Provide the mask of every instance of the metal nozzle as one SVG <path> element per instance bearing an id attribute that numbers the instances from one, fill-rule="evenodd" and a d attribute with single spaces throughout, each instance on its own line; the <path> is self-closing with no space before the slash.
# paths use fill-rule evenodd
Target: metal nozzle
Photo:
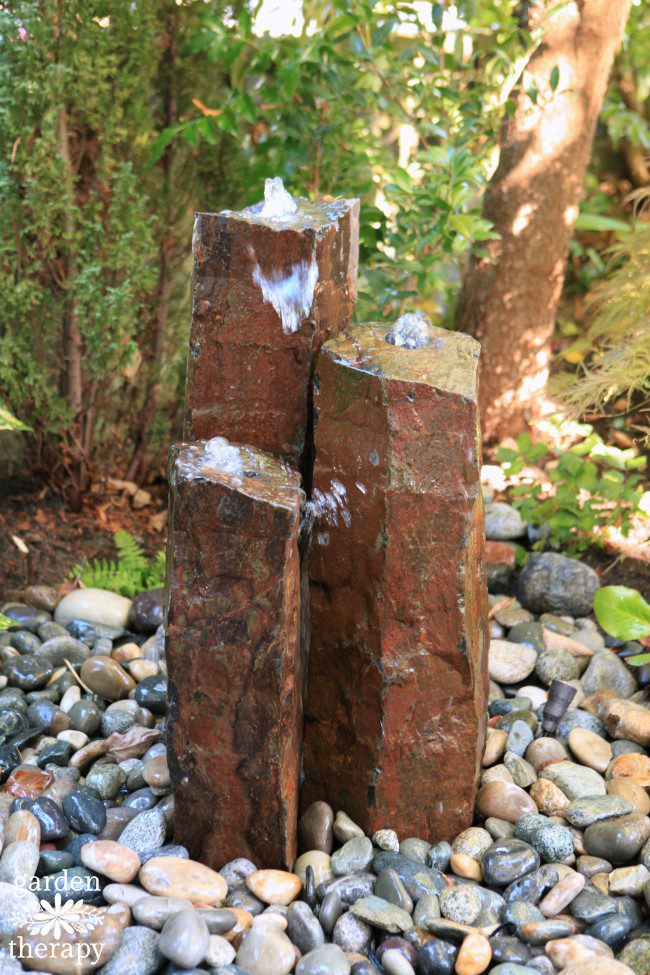
<path id="1" fill-rule="evenodd" d="M 551 684 L 542 716 L 542 732 L 544 736 L 555 737 L 558 727 L 577 691 L 575 687 L 564 682 L 554 679 Z"/>

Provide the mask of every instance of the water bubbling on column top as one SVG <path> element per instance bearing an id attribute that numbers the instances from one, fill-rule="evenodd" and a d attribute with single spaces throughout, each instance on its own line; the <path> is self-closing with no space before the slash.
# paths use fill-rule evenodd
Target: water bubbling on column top
<path id="1" fill-rule="evenodd" d="M 421 310 L 411 313 L 406 313 L 397 319 L 392 330 L 386 336 L 386 341 L 398 347 L 413 350 L 424 348 L 432 342 L 430 331 L 432 323 Z"/>

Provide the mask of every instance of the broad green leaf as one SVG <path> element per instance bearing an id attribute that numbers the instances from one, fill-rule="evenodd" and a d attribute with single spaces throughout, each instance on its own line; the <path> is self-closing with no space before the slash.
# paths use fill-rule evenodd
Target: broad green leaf
<path id="1" fill-rule="evenodd" d="M 646 653 L 643 653 L 628 657 L 625 658 L 625 662 L 630 665 L 635 666 L 642 666 L 647 663 L 650 663 L 650 652 Z"/>
<path id="2" fill-rule="evenodd" d="M 6 630 L 17 625 L 15 621 L 5 615 L 0 613 L 0 630 Z"/>
<path id="3" fill-rule="evenodd" d="M 638 591 L 622 586 L 610 586 L 601 588 L 596 594 L 594 601 L 594 611 L 599 624 L 606 632 L 617 639 L 628 640 L 638 639 L 650 634 L 650 606 Z"/>
<path id="4" fill-rule="evenodd" d="M 551 72 L 550 77 L 550 86 L 552 91 L 556 91 L 559 81 L 560 75 L 559 70 L 559 66 L 555 65 Z"/>

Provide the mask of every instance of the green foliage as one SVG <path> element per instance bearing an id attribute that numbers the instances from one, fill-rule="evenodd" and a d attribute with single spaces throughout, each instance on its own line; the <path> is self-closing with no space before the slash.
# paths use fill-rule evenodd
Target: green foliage
<path id="1" fill-rule="evenodd" d="M 138 592 L 163 586 L 165 577 L 165 552 L 160 550 L 151 560 L 147 558 L 139 542 L 129 532 L 118 530 L 115 534 L 115 544 L 117 552 L 117 561 L 92 559 L 89 563 L 77 564 L 69 575 L 81 581 L 85 587 L 94 587 L 109 590 L 131 598 Z"/>
<path id="2" fill-rule="evenodd" d="M 67 444 L 71 428 L 81 429 L 82 412 L 100 413 L 106 436 L 111 435 L 119 406 L 120 373 L 132 363 L 141 331 L 141 315 L 153 282 L 152 265 L 155 255 L 153 210 L 137 178 L 138 159 L 144 160 L 150 91 L 156 69 L 153 0 L 115 6 L 109 30 L 100 24 L 110 11 L 105 0 L 71 0 L 47 5 L 21 0 L 0 10 L 0 296 L 0 389 L 10 405 L 32 427 L 38 448 L 48 436 Z M 80 328 L 84 391 L 78 408 L 70 397 L 72 361 L 63 345 L 75 324 Z"/>
<path id="3" fill-rule="evenodd" d="M 31 428 L 16 417 L 7 409 L 4 407 L 0 406 L 0 431 L 29 431 Z"/>
<path id="4" fill-rule="evenodd" d="M 599 589 L 594 600 L 594 611 L 599 624 L 603 630 L 615 638 L 623 640 L 638 640 L 650 635 L 650 605 L 638 591 L 622 586 L 610 586 Z M 641 665 L 650 662 L 650 652 L 625 658 L 628 664 Z"/>
<path id="5" fill-rule="evenodd" d="M 1 613 L 0 614 L 0 631 L 9 629 L 16 626 L 16 622 L 9 617 Z"/>
<path id="6" fill-rule="evenodd" d="M 456 5 L 305 0 L 302 36 L 258 36 L 254 28 L 260 0 L 142 0 L 114 5 L 105 0 L 17 1 L 0 7 L 0 398 L 25 424 L 32 463 L 57 481 L 74 478 L 71 456 L 95 479 L 108 467 L 141 481 L 147 463 L 137 453 L 161 454 L 178 419 L 187 337 L 192 212 L 244 206 L 261 199 L 264 178 L 280 174 L 293 194 L 361 196 L 362 212 L 358 320 L 393 319 L 406 308 L 419 307 L 443 323 L 451 321 L 465 257 L 493 235 L 481 212 L 481 194 L 494 165 L 498 126 L 514 104 L 509 96 L 520 78 L 531 100 L 537 99 L 524 69 L 541 36 L 520 29 L 520 0 L 457 0 Z M 641 107 L 649 100 L 650 74 L 644 4 L 635 7 L 604 117 L 612 146 L 649 142 L 644 113 L 624 103 L 621 77 L 631 75 Z M 616 233 L 611 205 L 594 172 L 580 224 Z M 607 267 L 598 246 L 572 244 L 578 269 L 571 284 L 584 291 Z M 75 397 L 69 336 L 79 328 L 80 401 Z M 643 351 L 631 344 L 633 375 L 643 366 Z M 598 363 L 607 365 L 608 344 L 597 340 Z M 553 90 L 560 81 L 556 67 L 548 80 Z"/>
<path id="7" fill-rule="evenodd" d="M 222 6 L 200 0 L 150 0 L 112 5 L 105 0 L 67 0 L 43 5 L 35 0 L 19 0 L 0 9 L 0 397 L 29 427 L 30 460 L 58 484 L 97 478 L 109 467 L 126 464 L 139 434 L 166 446 L 170 431 L 161 409 L 174 416 L 178 401 L 179 362 L 185 357 L 190 245 L 193 210 L 236 202 L 228 194 L 239 192 L 236 151 L 221 139 L 204 149 L 183 145 L 150 165 L 151 148 L 172 114 L 192 108 L 191 97 L 214 89 L 215 78 L 202 77 L 203 57 L 182 50 L 184 36 L 193 30 L 199 12 Z"/>
<path id="8" fill-rule="evenodd" d="M 263 178 L 280 174 L 293 194 L 361 196 L 362 202 L 361 248 L 358 319 L 394 318 L 408 303 L 444 318 L 458 290 L 461 262 L 471 246 L 494 237 L 490 225 L 481 216 L 480 192 L 485 183 L 498 125 L 511 89 L 530 49 L 531 37 L 518 29 L 515 2 L 459 3 L 457 26 L 443 28 L 441 5 L 433 4 L 433 29 L 423 21 L 426 5 L 410 2 L 383 5 L 337 0 L 331 4 L 304 3 L 306 28 L 300 37 L 255 36 L 247 10 L 236 20 L 205 11 L 198 32 L 187 41 L 189 49 L 203 54 L 223 84 L 198 112 L 163 131 L 154 152 L 181 138 L 193 144 L 213 143 L 224 130 L 247 152 L 246 204 L 261 199 Z"/>
<path id="9" fill-rule="evenodd" d="M 582 342 L 584 355 L 577 376 L 564 375 L 557 378 L 553 387 L 575 414 L 591 408 L 601 408 L 612 399 L 624 395 L 630 399 L 636 394 L 641 399 L 650 399 L 650 226 L 640 222 L 634 230 L 610 250 L 610 259 L 616 263 L 611 273 L 594 287 L 589 302 L 593 315 L 592 322 Z"/>
<path id="10" fill-rule="evenodd" d="M 519 475 L 525 468 L 547 459 L 545 474 L 551 486 L 546 488 L 537 477 L 527 477 L 509 490 L 514 503 L 520 509 L 523 519 L 549 532 L 533 546 L 538 549 L 548 546 L 574 554 L 582 551 L 592 544 L 603 545 L 603 532 L 614 527 L 624 535 L 630 532 L 632 515 L 638 511 L 644 497 L 641 475 L 633 472 L 634 468 L 645 467 L 645 458 L 637 458 L 632 451 L 623 451 L 605 444 L 589 425 L 582 425 L 583 439 L 567 450 L 550 451 L 544 443 L 533 443 L 527 433 L 518 436 L 516 449 L 501 447 L 496 454 L 508 476 Z"/>

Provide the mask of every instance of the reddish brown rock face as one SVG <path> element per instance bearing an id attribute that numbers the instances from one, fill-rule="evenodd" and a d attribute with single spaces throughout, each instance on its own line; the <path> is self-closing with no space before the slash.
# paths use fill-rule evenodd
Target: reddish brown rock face
<path id="1" fill-rule="evenodd" d="M 304 462 L 310 468 L 311 406 L 311 380 L 315 358 L 322 343 L 349 323 L 356 298 L 359 200 L 341 200 L 323 204 L 300 203 L 295 222 L 265 221 L 258 217 L 259 205 L 241 213 L 197 214 L 193 239 L 194 261 L 192 312 L 186 391 L 186 438 L 192 440 L 221 436 L 266 450 L 289 461 L 295 468 Z M 284 319 L 278 301 L 285 299 Z"/>
<path id="2" fill-rule="evenodd" d="M 487 691 L 487 594 L 485 582 L 483 513 L 480 486 L 480 445 L 477 426 L 476 385 L 479 346 L 465 335 L 429 328 L 430 345 L 416 350 L 397 348 L 386 341 L 390 326 L 352 326 L 322 348 L 315 376 L 316 454 L 313 495 L 317 513 L 311 557 L 312 634 L 306 714 L 304 803 L 324 798 L 336 809 L 343 809 L 369 834 L 390 824 L 402 835 L 448 840 L 471 823 L 484 740 Z"/>
<path id="3" fill-rule="evenodd" d="M 290 865 L 296 854 L 297 807 L 302 733 L 302 676 L 299 646 L 300 619 L 298 541 L 299 518 L 304 496 L 299 486 L 299 476 L 272 457 L 248 447 L 239 447 L 240 474 L 208 466 L 203 444 L 185 444 L 171 450 L 170 478 L 172 511 L 168 548 L 166 651 L 169 677 L 169 765 L 176 802 L 176 841 L 188 847 L 191 856 L 216 869 L 237 856 L 248 856 L 258 865 Z"/>

